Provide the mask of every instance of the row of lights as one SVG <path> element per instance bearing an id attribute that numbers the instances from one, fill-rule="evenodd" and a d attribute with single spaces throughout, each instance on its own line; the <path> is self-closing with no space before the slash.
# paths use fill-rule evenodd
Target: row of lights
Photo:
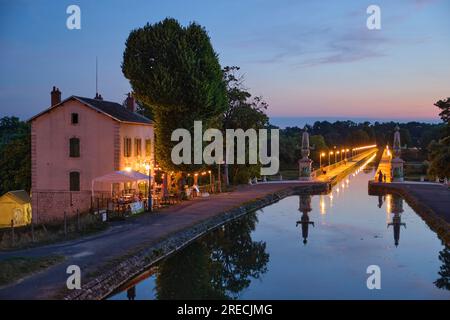
<path id="1" fill-rule="evenodd" d="M 352 151 L 351 152 L 353 158 L 354 152 L 355 152 L 372 148 L 376 148 L 376 145 L 370 145 L 366 146 L 349 149 L 348 148 L 335 151 L 329 151 L 328 154 L 328 165 L 332 164 L 331 163 L 331 157 L 334 153 L 335 159 L 334 163 L 338 162 L 337 161 L 337 157 L 340 155 L 340 161 L 344 160 L 342 158 L 347 159 L 348 155 L 348 152 Z M 319 166 L 321 169 L 322 165 L 322 157 L 323 157 L 327 156 L 326 155 L 325 151 L 320 153 L 319 162 Z"/>
<path id="2" fill-rule="evenodd" d="M 205 175 L 208 173 L 209 174 L 211 174 L 211 170 L 209 170 L 207 171 L 201 172 L 200 175 L 204 176 Z M 196 173 L 193 175 L 197 177 L 199 174 L 199 173 Z M 191 174 L 187 174 L 187 176 L 191 176 Z"/>

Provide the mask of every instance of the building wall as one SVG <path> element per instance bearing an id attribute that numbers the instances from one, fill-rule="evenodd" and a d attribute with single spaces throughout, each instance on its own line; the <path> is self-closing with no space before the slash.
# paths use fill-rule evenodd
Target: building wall
<path id="1" fill-rule="evenodd" d="M 118 122 L 74 100 L 70 100 L 63 105 L 37 118 L 32 121 L 32 201 L 33 217 L 37 220 L 49 220 L 62 218 L 65 210 L 70 215 L 75 213 L 77 209 L 84 211 L 88 210 L 90 206 L 91 179 L 113 171 L 117 165 L 115 154 L 115 136 L 118 132 Z M 69 175 L 70 171 L 78 171 L 80 175 L 80 191 L 69 192 Z M 80 157 L 76 158 L 69 157 L 69 140 L 72 136 L 80 139 Z M 78 124 L 71 124 L 71 113 L 78 113 Z"/>
<path id="2" fill-rule="evenodd" d="M 121 123 L 120 125 L 119 138 L 120 142 L 119 165 L 121 171 L 128 167 L 135 171 L 139 171 L 145 174 L 149 174 L 148 173 L 144 165 L 152 163 L 154 156 L 154 132 L 153 125 L 143 125 L 135 124 Z M 131 157 L 124 157 L 124 138 L 131 138 L 132 142 L 132 153 Z M 135 155 L 135 145 L 134 141 L 136 138 L 140 138 L 142 143 L 141 148 L 141 156 L 137 157 Z M 151 146 L 152 149 L 150 158 L 145 155 L 145 139 L 149 139 L 152 141 Z"/>

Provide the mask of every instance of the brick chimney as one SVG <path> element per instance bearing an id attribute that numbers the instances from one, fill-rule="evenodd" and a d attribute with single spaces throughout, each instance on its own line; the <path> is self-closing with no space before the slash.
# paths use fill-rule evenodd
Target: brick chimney
<path id="1" fill-rule="evenodd" d="M 61 93 L 59 89 L 54 86 L 51 92 L 51 106 L 53 106 L 60 103 L 61 101 Z"/>
<path id="2" fill-rule="evenodd" d="M 135 100 L 131 93 L 128 93 L 127 96 L 125 104 L 126 104 L 126 108 L 132 112 L 135 112 Z"/>

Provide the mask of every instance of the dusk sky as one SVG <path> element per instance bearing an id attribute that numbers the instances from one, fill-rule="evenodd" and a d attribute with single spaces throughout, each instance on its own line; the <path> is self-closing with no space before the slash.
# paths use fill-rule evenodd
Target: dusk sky
<path id="1" fill-rule="evenodd" d="M 222 65 L 239 65 L 246 80 L 245 84 L 253 95 L 262 95 L 269 103 L 268 115 L 282 117 L 319 117 L 437 120 L 438 111 L 433 102 L 450 96 L 450 0 L 360 1 L 233 1 L 229 0 L 207 1 L 16 1 L 0 0 L 0 116 L 13 115 L 25 120 L 49 106 L 51 86 L 56 85 L 61 89 L 63 98 L 73 95 L 93 97 L 95 93 L 95 56 L 99 61 L 99 91 L 106 100 L 122 101 L 131 87 L 120 70 L 126 37 L 132 29 L 170 17 L 176 18 L 185 25 L 194 20 L 206 28 Z M 81 7 L 81 30 L 67 30 L 66 25 L 66 7 L 75 3 Z M 371 3 L 381 6 L 381 30 L 368 30 L 366 26 L 366 9 Z"/>

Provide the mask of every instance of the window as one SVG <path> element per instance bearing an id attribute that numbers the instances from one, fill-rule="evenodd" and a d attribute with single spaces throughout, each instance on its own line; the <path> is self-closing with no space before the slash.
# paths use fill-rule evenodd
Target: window
<path id="1" fill-rule="evenodd" d="M 71 138 L 70 141 L 70 157 L 80 157 L 80 142 L 78 138 Z"/>
<path id="2" fill-rule="evenodd" d="M 70 172 L 70 191 L 80 191 L 80 173 L 78 172 Z"/>
<path id="3" fill-rule="evenodd" d="M 131 138 L 124 138 L 124 157 L 131 157 L 131 148 L 132 150 L 131 143 Z"/>
<path id="4" fill-rule="evenodd" d="M 135 148 L 134 146 L 135 153 L 136 158 L 137 156 L 141 156 L 141 147 L 142 149 L 141 143 L 141 139 L 137 138 L 136 137 L 134 141 L 135 143 Z"/>
<path id="5" fill-rule="evenodd" d="M 145 155 L 146 157 L 150 157 L 151 155 L 151 139 L 146 139 L 145 142 Z"/>
<path id="6" fill-rule="evenodd" d="M 78 117 L 78 113 L 72 113 L 71 116 L 71 123 L 74 124 L 78 124 L 78 119 L 79 121 Z"/>

